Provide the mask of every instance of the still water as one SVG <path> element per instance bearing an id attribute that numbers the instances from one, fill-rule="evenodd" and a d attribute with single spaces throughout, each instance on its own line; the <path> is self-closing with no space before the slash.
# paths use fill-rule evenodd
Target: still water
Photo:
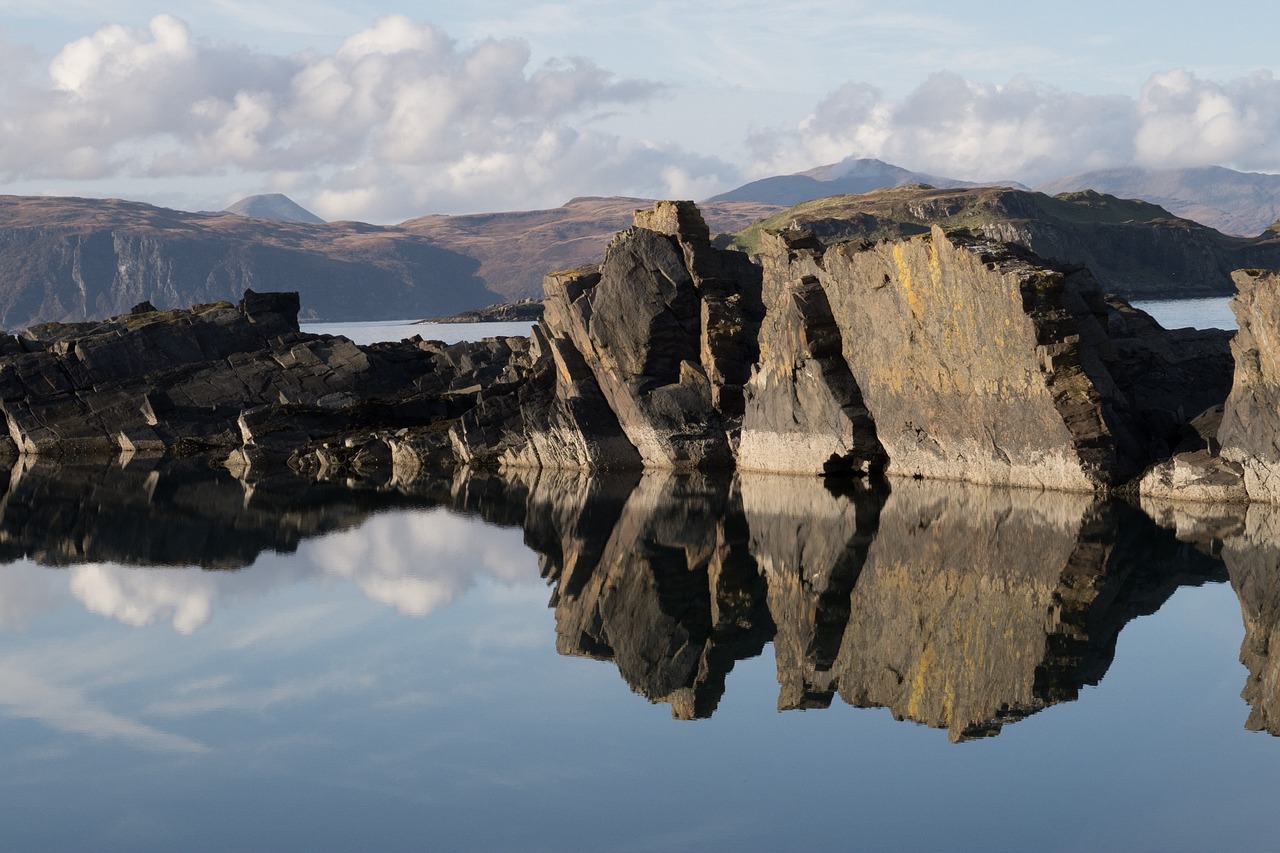
<path id="1" fill-rule="evenodd" d="M 1097 502 L 1085 497 L 912 482 L 834 490 L 809 478 L 521 475 L 315 485 L 284 475 L 241 481 L 198 462 L 160 464 L 136 459 L 124 465 L 20 466 L 0 481 L 0 851 L 192 851 L 1136 851 L 1272 850 L 1280 827 L 1280 664 L 1268 656 L 1280 618 L 1280 514 L 1262 507 L 1213 513 Z"/>

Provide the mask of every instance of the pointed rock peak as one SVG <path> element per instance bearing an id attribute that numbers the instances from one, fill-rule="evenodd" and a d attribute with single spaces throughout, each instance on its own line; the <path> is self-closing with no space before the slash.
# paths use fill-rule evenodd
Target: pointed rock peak
<path id="1" fill-rule="evenodd" d="M 270 193 L 250 196 L 228 207 L 225 212 L 252 218 L 260 218 L 286 222 L 321 224 L 325 221 L 299 205 L 282 193 Z"/>
<path id="2" fill-rule="evenodd" d="M 634 226 L 676 237 L 687 242 L 708 242 L 710 237 L 709 229 L 695 203 L 691 201 L 673 201 L 663 200 L 655 203 L 652 209 L 639 209 L 634 212 Z"/>

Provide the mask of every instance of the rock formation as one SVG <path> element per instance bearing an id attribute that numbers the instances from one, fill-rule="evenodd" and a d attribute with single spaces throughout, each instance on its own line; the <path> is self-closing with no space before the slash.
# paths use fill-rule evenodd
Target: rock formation
<path id="1" fill-rule="evenodd" d="M 1280 322 L 1280 272 L 1243 269 L 1233 274 L 1238 294 L 1231 304 L 1240 328 L 1231 342 L 1235 373 L 1229 396 L 1221 408 L 1205 415 L 1198 430 L 1203 439 L 1145 474 L 1140 486 L 1143 494 L 1154 499 L 1220 502 L 1257 501 L 1280 504 L 1280 388 L 1280 340 L 1276 339 Z"/>
<path id="2" fill-rule="evenodd" d="M 828 242 L 790 230 L 768 237 L 761 267 L 739 252 L 716 248 L 696 207 L 688 202 L 659 202 L 611 243 L 601 264 L 547 275 L 544 315 L 530 335 L 448 346 L 418 339 L 359 348 L 346 339 L 299 332 L 297 295 L 247 293 L 238 307 L 224 302 L 165 312 L 143 302 L 130 314 L 97 323 L 43 325 L 0 343 L 0 407 L 18 453 L 67 456 L 216 450 L 237 470 L 279 462 L 312 472 L 389 470 L 396 478 L 455 464 L 575 470 L 732 468 L 830 475 L 890 474 L 1099 492 L 1122 484 L 1194 433 L 1193 416 L 1226 398 L 1231 365 L 1225 332 L 1164 331 L 1143 313 L 1099 292 L 1086 270 L 1056 267 L 1014 248 L 941 231 L 880 243 Z"/>
<path id="3" fill-rule="evenodd" d="M 930 234 L 894 242 L 824 244 L 803 233 L 767 236 L 762 257 L 766 272 L 766 321 L 761 334 L 762 361 L 748 388 L 748 415 L 744 422 L 739 464 L 750 469 L 828 471 L 841 464 L 857 469 L 876 468 L 887 456 L 889 473 L 1085 491 L 1125 481 L 1166 451 L 1188 416 L 1225 397 L 1229 373 L 1225 333 L 1165 332 L 1141 312 L 1101 296 L 1087 271 L 1058 269 L 1001 246 L 949 236 L 936 227 Z"/>

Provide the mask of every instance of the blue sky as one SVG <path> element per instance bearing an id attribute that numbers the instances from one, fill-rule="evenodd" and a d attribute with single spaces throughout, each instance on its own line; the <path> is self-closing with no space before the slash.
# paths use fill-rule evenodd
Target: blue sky
<path id="1" fill-rule="evenodd" d="M 1215 15 L 1190 2 L 969 3 L 757 2 L 510 2 L 506 0 L 416 4 L 276 2 L 270 9 L 240 0 L 39 4 L 25 0 L 0 0 L 0 193 L 123 196 L 186 209 L 217 209 L 249 193 L 282 191 L 326 218 L 394 222 L 416 215 L 553 206 L 583 194 L 703 197 L 764 175 L 793 172 L 855 156 L 876 157 L 916 170 L 966 179 L 1037 182 L 1094 168 L 1136 164 L 1151 167 L 1221 164 L 1252 171 L 1280 171 L 1280 99 L 1272 5 L 1240 2 Z"/>

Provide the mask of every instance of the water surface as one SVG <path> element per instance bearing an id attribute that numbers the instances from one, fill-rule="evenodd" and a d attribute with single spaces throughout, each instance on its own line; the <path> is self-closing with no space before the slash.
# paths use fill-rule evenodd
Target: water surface
<path id="1" fill-rule="evenodd" d="M 1280 826 L 1271 803 L 1280 778 L 1275 667 L 1267 654 L 1279 609 L 1277 520 L 1265 509 L 1207 519 L 1154 507 L 1167 529 L 1136 508 L 1081 497 L 909 482 L 890 488 L 829 488 L 811 478 L 492 476 L 416 482 L 312 485 L 281 474 L 247 483 L 197 465 L 145 465 L 38 466 L 13 473 L 0 512 L 6 566 L 0 574 L 0 828 L 6 850 L 983 850 L 1268 850 Z"/>

